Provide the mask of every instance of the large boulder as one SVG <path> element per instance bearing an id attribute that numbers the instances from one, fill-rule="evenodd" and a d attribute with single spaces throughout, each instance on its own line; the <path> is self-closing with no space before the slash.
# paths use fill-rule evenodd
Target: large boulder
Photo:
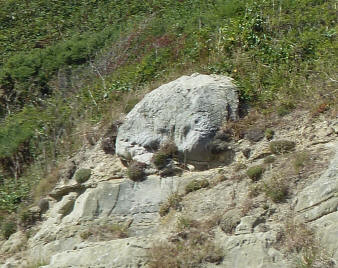
<path id="1" fill-rule="evenodd" d="M 216 75 L 210 75 L 194 74 L 190 76 L 183 76 L 176 80 L 162 86 L 154 90 L 145 96 L 143 100 L 135 106 L 133 110 L 128 114 L 125 121 L 119 128 L 116 143 L 116 154 L 123 159 L 129 160 L 133 159 L 145 163 L 149 163 L 153 153 L 163 144 L 170 141 L 175 143 L 180 153 L 184 156 L 184 160 L 191 163 L 198 163 L 209 162 L 211 158 L 211 148 L 210 143 L 220 126 L 226 121 L 230 119 L 234 120 L 238 118 L 238 106 L 239 102 L 236 86 L 232 83 L 232 79 L 224 76 Z"/>

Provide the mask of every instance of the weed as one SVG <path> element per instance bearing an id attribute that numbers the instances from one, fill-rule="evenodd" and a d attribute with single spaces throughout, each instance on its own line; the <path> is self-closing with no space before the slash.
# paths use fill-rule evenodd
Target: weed
<path id="1" fill-rule="evenodd" d="M 274 177 L 263 183 L 263 191 L 266 195 L 268 197 L 274 202 L 277 203 L 283 202 L 287 197 L 289 188 L 285 179 L 279 178 Z"/>
<path id="2" fill-rule="evenodd" d="M 283 154 L 292 151 L 295 147 L 295 142 L 286 140 L 280 140 L 278 141 L 274 141 L 270 142 L 270 149 L 272 153 L 277 154 Z"/>
<path id="3" fill-rule="evenodd" d="M 4 238 L 7 239 L 14 233 L 15 233 L 17 229 L 17 225 L 15 221 L 10 219 L 2 222 L 1 227 L 1 233 Z"/>
<path id="4" fill-rule="evenodd" d="M 248 169 L 246 173 L 249 178 L 253 181 L 258 181 L 261 177 L 264 172 L 264 167 L 260 166 L 253 166 Z"/>
<path id="5" fill-rule="evenodd" d="M 282 117 L 283 116 L 284 116 L 292 112 L 292 111 L 295 107 L 295 105 L 294 104 L 290 102 L 288 102 L 281 104 L 277 109 L 277 114 Z"/>
<path id="6" fill-rule="evenodd" d="M 181 219 L 181 224 L 183 224 L 181 231 L 170 240 L 173 242 L 162 241 L 164 242 L 158 242 L 152 245 L 149 251 L 149 268 L 192 268 L 201 267 L 208 263 L 212 263 L 215 265 L 219 264 L 223 261 L 224 254 L 223 250 L 214 243 L 210 234 L 210 230 L 206 229 L 205 225 L 201 224 L 196 221 L 184 219 Z"/>
<path id="7" fill-rule="evenodd" d="M 145 164 L 140 162 L 134 161 L 130 163 L 128 168 L 127 171 L 127 175 L 131 180 L 136 181 L 140 181 L 144 179 L 145 177 L 145 171 L 144 171 L 146 166 Z"/>
<path id="8" fill-rule="evenodd" d="M 270 155 L 271 156 L 267 156 L 265 159 L 264 157 L 264 163 L 266 164 L 270 164 L 276 161 L 276 158 L 275 157 Z"/>
<path id="9" fill-rule="evenodd" d="M 200 189 L 205 188 L 209 186 L 209 181 L 207 179 L 203 179 L 201 180 L 193 180 L 189 183 L 186 185 L 185 190 L 186 194 L 191 192 L 196 191 Z"/>
<path id="10" fill-rule="evenodd" d="M 234 168 L 235 171 L 237 172 L 246 168 L 247 166 L 243 163 L 237 163 Z"/>
<path id="11" fill-rule="evenodd" d="M 126 238 L 128 235 L 127 227 L 123 226 L 122 224 L 110 223 L 99 223 L 88 227 L 87 229 L 79 233 L 80 237 L 84 240 L 104 241 L 108 241 L 114 239 Z"/>
<path id="12" fill-rule="evenodd" d="M 300 153 L 296 153 L 293 157 L 293 166 L 296 172 L 298 172 L 302 170 L 305 166 L 306 164 L 310 159 L 309 154 L 306 152 L 298 152 Z"/>
<path id="13" fill-rule="evenodd" d="M 168 142 L 164 144 L 160 147 L 160 148 L 153 156 L 152 161 L 157 169 L 161 169 L 165 167 L 168 163 L 168 160 L 172 158 L 176 155 L 178 150 L 177 147 L 174 142 Z"/>
<path id="14" fill-rule="evenodd" d="M 273 129 L 269 128 L 268 127 L 265 131 L 265 138 L 270 141 L 271 140 L 273 139 L 274 135 L 275 134 Z"/>
<path id="15" fill-rule="evenodd" d="M 182 197 L 177 193 L 174 193 L 169 196 L 167 201 L 160 206 L 159 213 L 161 217 L 162 217 L 169 213 L 170 209 L 179 210 L 181 207 L 180 202 L 182 201 Z"/>

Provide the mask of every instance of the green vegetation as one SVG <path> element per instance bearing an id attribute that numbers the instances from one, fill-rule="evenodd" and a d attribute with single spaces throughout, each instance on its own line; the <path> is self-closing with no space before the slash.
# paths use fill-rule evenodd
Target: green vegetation
<path id="1" fill-rule="evenodd" d="M 85 182 L 90 178 L 91 174 L 91 170 L 89 169 L 78 169 L 80 170 L 76 171 L 75 175 L 75 179 L 77 183 L 83 183 Z"/>
<path id="2" fill-rule="evenodd" d="M 295 147 L 295 142 L 286 140 L 280 140 L 278 141 L 274 141 L 270 142 L 270 151 L 275 154 L 283 154 L 292 151 Z"/>
<path id="3" fill-rule="evenodd" d="M 2 222 L 1 227 L 1 233 L 4 238 L 7 239 L 14 233 L 16 232 L 17 226 L 15 221 L 10 219 Z"/>
<path id="4" fill-rule="evenodd" d="M 209 181 L 207 179 L 204 179 L 200 180 L 193 180 L 187 184 L 185 188 L 185 192 L 188 193 L 199 190 L 200 189 L 205 188 L 209 186 Z"/>
<path id="5" fill-rule="evenodd" d="M 262 189 L 266 196 L 270 198 L 273 202 L 278 203 L 284 202 L 287 197 L 289 191 L 289 187 L 287 184 L 286 179 L 278 178 L 274 177 L 263 183 L 263 189 Z"/>
<path id="6" fill-rule="evenodd" d="M 237 0 L 127 1 L 70 1 L 14 0 L 8 1 L 0 0 L 0 210 L 10 213 L 17 210 L 21 202 L 39 199 L 39 194 L 32 193 L 32 189 L 55 168 L 61 163 L 63 158 L 79 148 L 84 130 L 100 121 L 107 122 L 123 112 L 127 112 L 136 104 L 135 91 L 150 88 L 189 72 L 216 73 L 232 76 L 240 87 L 241 98 L 267 112 L 272 111 L 271 104 L 278 106 L 278 114 L 283 115 L 309 100 L 325 104 L 325 111 L 333 107 L 337 97 L 335 86 L 337 41 L 336 4 L 334 0 L 303 0 L 295 1 L 289 0 L 241 1 Z M 48 186 L 41 186 L 40 193 L 45 193 Z"/>
<path id="7" fill-rule="evenodd" d="M 275 134 L 273 129 L 269 128 L 268 127 L 265 131 L 265 136 L 267 140 L 272 140 L 274 136 L 274 134 Z"/>
<path id="8" fill-rule="evenodd" d="M 246 173 L 249 178 L 253 181 L 258 181 L 261 177 L 265 170 L 264 167 L 260 166 L 253 166 L 248 169 Z"/>
<path id="9" fill-rule="evenodd" d="M 182 198 L 178 193 L 174 193 L 169 196 L 167 201 L 162 204 L 159 210 L 159 213 L 161 217 L 162 217 L 168 214 L 170 210 L 171 209 L 178 210 L 181 208 L 181 204 Z"/>
<path id="10" fill-rule="evenodd" d="M 296 172 L 300 172 L 305 166 L 308 163 L 310 159 L 309 154 L 306 152 L 299 152 L 294 155 L 292 163 L 294 168 Z"/>

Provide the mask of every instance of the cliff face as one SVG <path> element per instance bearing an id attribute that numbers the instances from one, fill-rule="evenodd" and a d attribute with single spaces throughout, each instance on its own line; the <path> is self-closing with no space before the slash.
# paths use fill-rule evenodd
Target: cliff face
<path id="1" fill-rule="evenodd" d="M 168 156 L 163 167 L 156 169 L 152 161 L 143 170 L 142 180 L 130 180 L 130 162 L 126 168 L 116 155 L 104 151 L 105 135 L 95 143 L 85 145 L 60 171 L 60 181 L 44 201 L 48 205 L 30 209 L 42 214 L 42 219 L 27 230 L 15 233 L 6 241 L 1 242 L 2 267 L 44 267 L 48 268 L 73 267 L 281 267 L 337 267 L 338 263 L 338 142 L 338 122 L 335 114 L 321 114 L 314 116 L 307 112 L 297 111 L 284 117 L 264 116 L 249 110 L 247 116 L 236 122 L 227 122 L 210 141 L 211 150 L 217 157 L 210 159 L 210 168 L 198 171 L 178 157 Z M 232 161 L 221 161 L 223 154 L 232 151 Z"/>

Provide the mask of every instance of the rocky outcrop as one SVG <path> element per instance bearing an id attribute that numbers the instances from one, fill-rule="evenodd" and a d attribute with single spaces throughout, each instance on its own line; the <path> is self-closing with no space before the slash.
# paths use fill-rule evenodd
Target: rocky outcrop
<path id="1" fill-rule="evenodd" d="M 154 151 L 156 151 L 163 144 L 169 141 L 174 142 L 185 161 L 196 163 L 204 163 L 209 161 L 211 157 L 211 150 L 209 144 L 219 128 L 227 119 L 237 119 L 238 115 L 238 97 L 237 90 L 231 79 L 226 76 L 194 74 L 190 76 L 184 76 L 172 82 L 161 86 L 145 96 L 143 100 L 135 106 L 119 129 L 116 142 L 116 151 L 117 155 L 124 159 L 128 160 L 133 159 L 145 163 L 149 163 Z"/>
<path id="2" fill-rule="evenodd" d="M 44 268 L 91 267 L 148 267 L 155 253 L 164 262 L 166 257 L 173 258 L 178 257 L 185 258 L 182 263 L 189 263 L 193 259 L 195 267 L 234 267 L 238 268 L 255 267 L 293 268 L 300 264 L 306 265 L 307 257 L 311 257 L 315 267 L 337 267 L 338 257 L 337 245 L 338 225 L 337 199 L 338 163 L 337 133 L 331 129 L 334 120 L 311 119 L 304 113 L 286 116 L 274 126 L 274 137 L 262 137 L 262 131 L 255 128 L 236 142 L 232 152 L 234 162 L 220 167 L 198 171 L 181 166 L 181 173 L 167 174 L 165 178 L 151 172 L 141 181 L 131 181 L 127 175 L 127 170 L 116 156 L 102 147 L 103 138 L 97 144 L 85 147 L 77 154 L 61 172 L 58 184 L 41 205 L 41 222 L 34 226 L 27 226 L 29 232 L 20 231 L 10 236 L 9 241 L 0 241 L 0 267 L 9 268 L 25 267 L 25 263 L 44 263 Z M 288 221 L 313 230 L 321 245 L 312 244 L 302 250 L 303 232 L 296 238 Z M 291 140 L 293 151 L 275 151 L 271 149 L 271 141 Z M 216 142 L 214 150 L 229 146 L 227 133 L 218 133 L 212 143 Z M 247 173 L 248 169 L 258 165 L 265 169 L 259 181 L 252 181 Z M 76 170 L 90 169 L 92 175 L 82 183 L 76 180 Z M 277 193 L 287 184 L 287 193 L 284 199 L 277 202 L 270 196 Z M 269 184 L 275 176 L 286 184 Z M 314 248 L 323 252 L 304 256 Z M 305 228 L 304 234 L 312 236 L 312 232 Z M 305 241 L 317 242 L 312 238 Z"/>

